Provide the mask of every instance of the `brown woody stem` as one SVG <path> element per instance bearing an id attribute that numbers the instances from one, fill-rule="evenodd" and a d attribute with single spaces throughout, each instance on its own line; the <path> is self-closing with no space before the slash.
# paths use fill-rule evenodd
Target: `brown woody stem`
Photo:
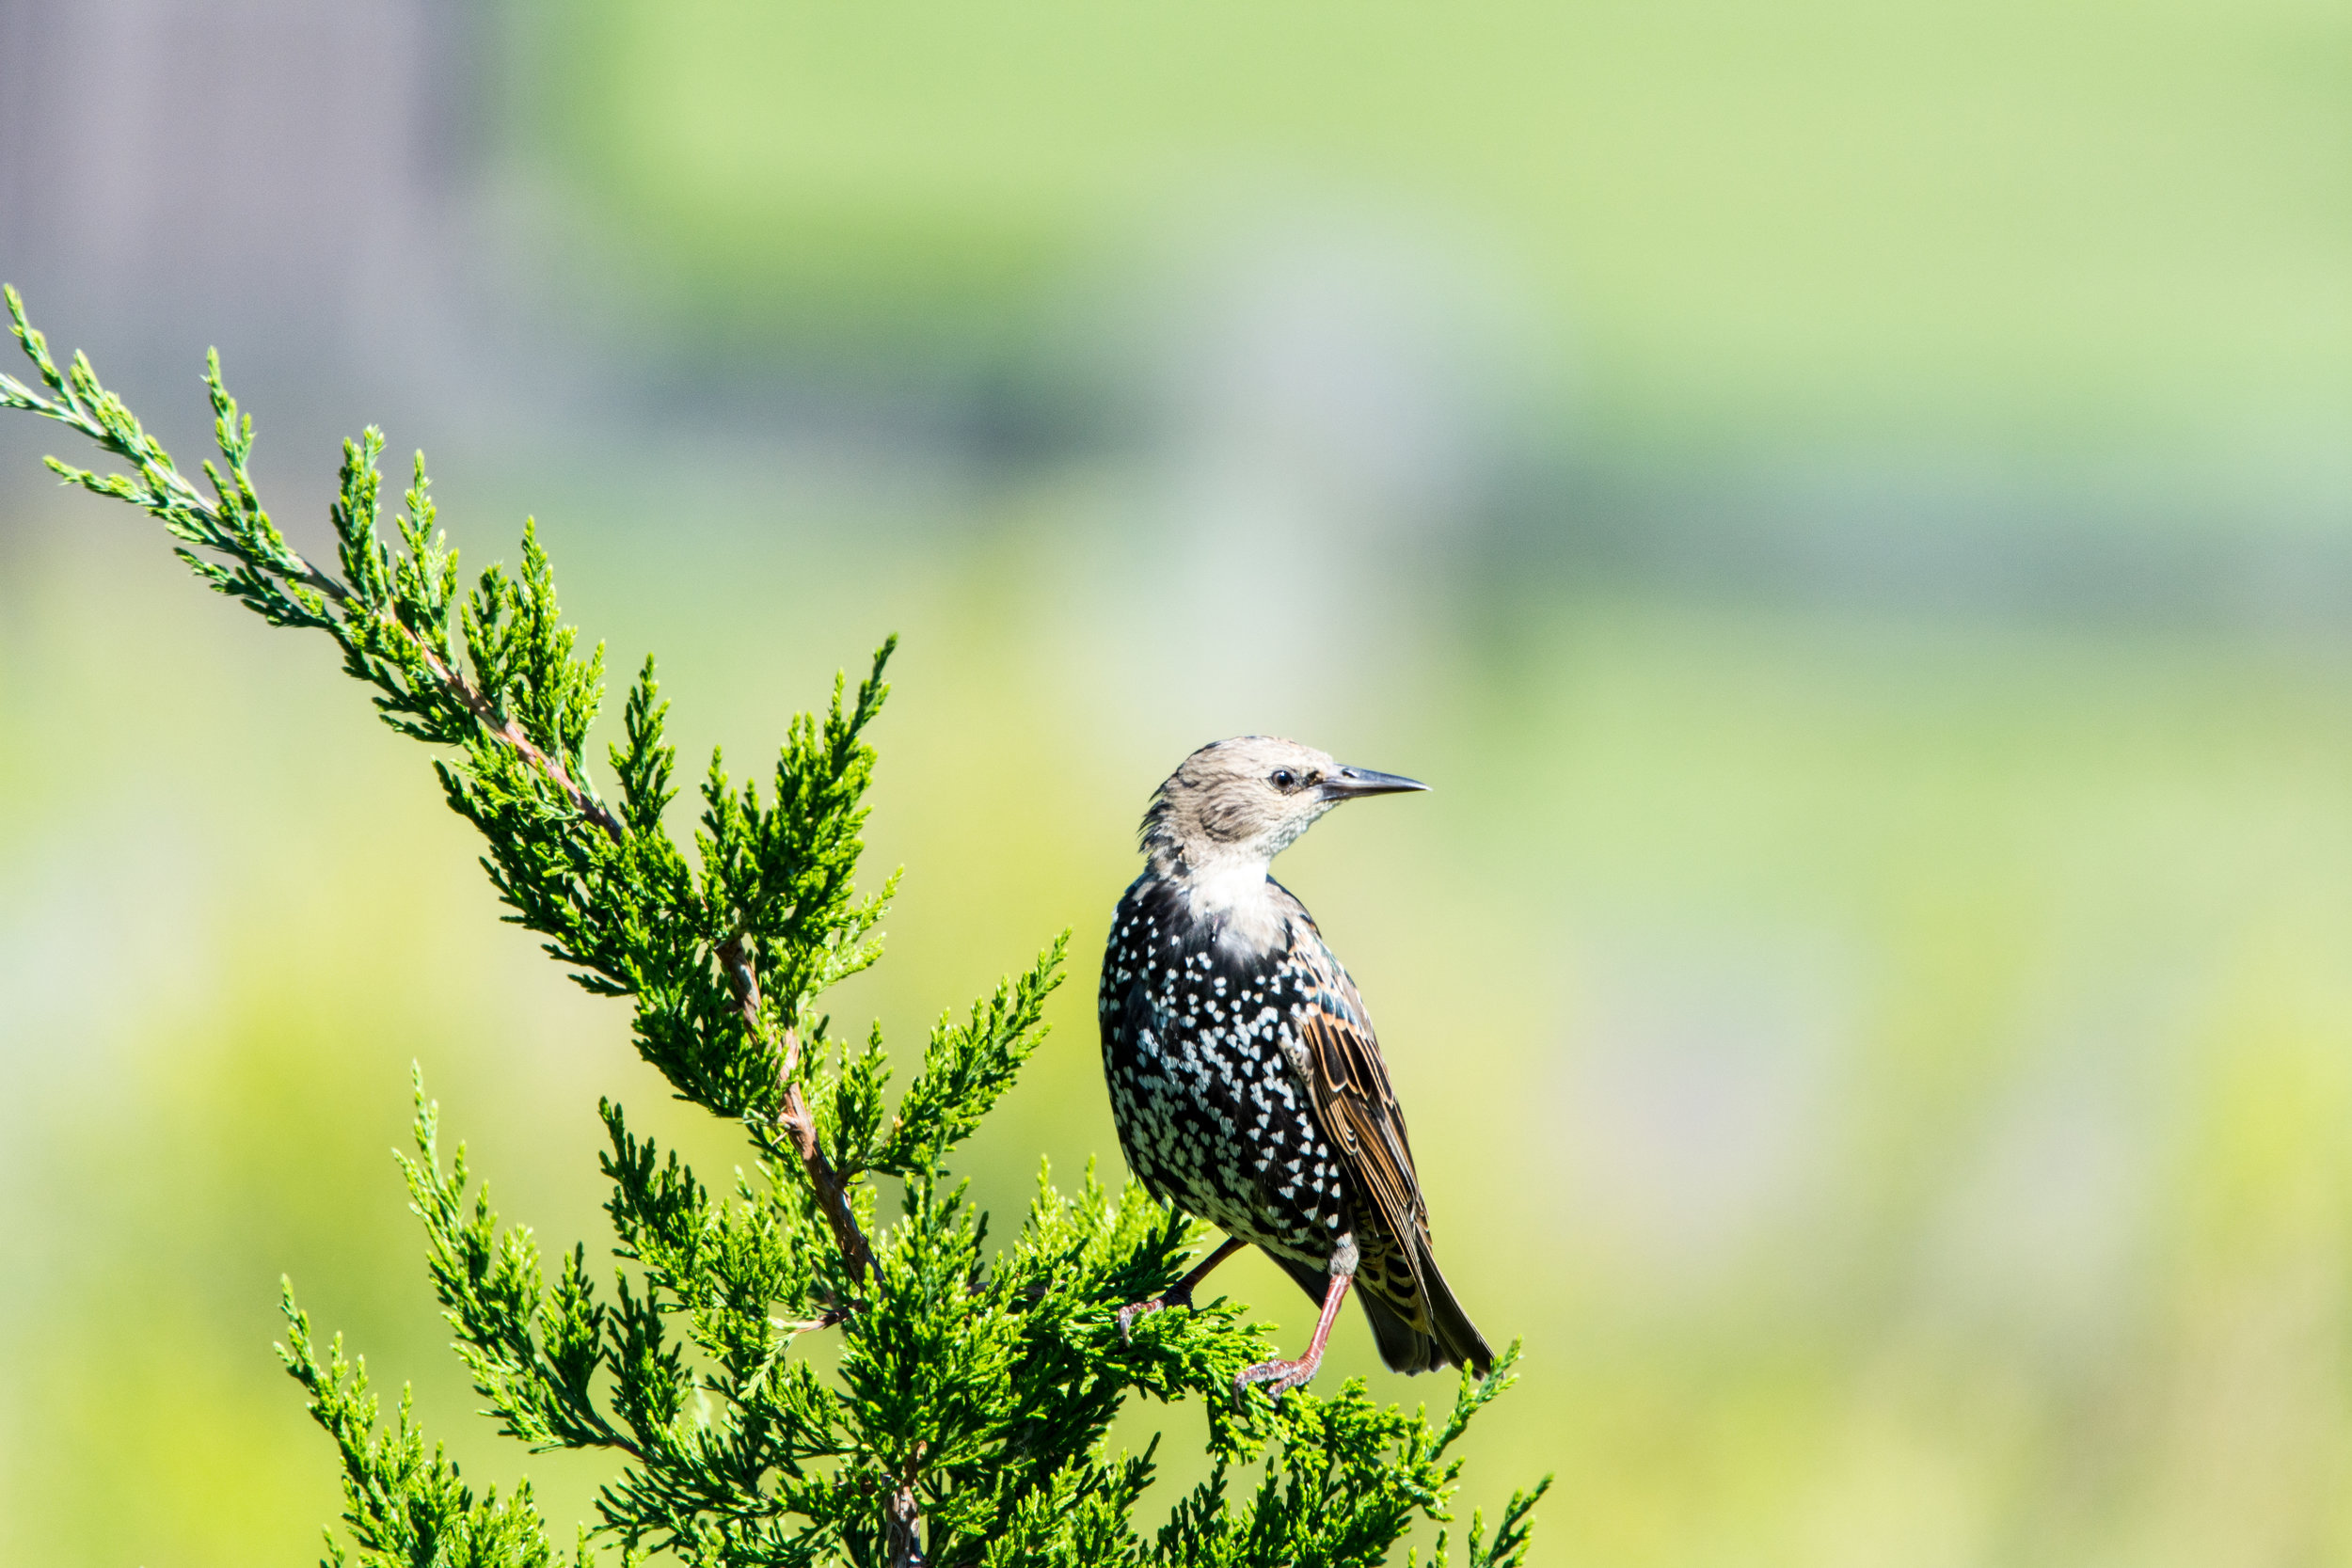
<path id="1" fill-rule="evenodd" d="M 716 952 L 729 978 L 744 1025 L 757 1038 L 777 1048 L 780 1058 L 778 1076 L 783 1099 L 775 1120 L 784 1127 L 808 1176 L 811 1187 L 855 1281 L 862 1282 L 874 1265 L 870 1247 L 856 1220 L 847 1187 L 822 1152 L 813 1116 L 795 1079 L 802 1047 L 796 1030 L 785 1028 L 778 1042 L 768 1026 L 756 976 L 750 963 L 743 937 L 739 934 L 722 944 Z"/>
<path id="2" fill-rule="evenodd" d="M 923 1549 L 922 1521 L 912 1486 L 898 1488 L 891 1497 L 888 1514 L 888 1544 L 891 1568 L 927 1568 L 930 1561 Z"/>
<path id="3" fill-rule="evenodd" d="M 923 1523 L 914 1489 L 915 1473 L 929 1444 L 918 1440 L 914 1448 L 903 1481 L 892 1494 L 887 1506 L 886 1545 L 890 1568 L 928 1568 L 930 1560 L 924 1554 Z"/>

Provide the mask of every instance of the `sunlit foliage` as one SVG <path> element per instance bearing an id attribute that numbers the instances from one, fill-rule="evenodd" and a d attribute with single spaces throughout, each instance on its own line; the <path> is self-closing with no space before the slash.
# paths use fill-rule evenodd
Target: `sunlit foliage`
<path id="1" fill-rule="evenodd" d="M 41 387 L 0 376 L 0 403 L 62 421 L 129 468 L 106 474 L 51 460 L 62 478 L 158 517 L 197 576 L 276 625 L 326 631 L 393 729 L 432 745 L 449 805 L 480 831 L 500 899 L 590 993 L 629 999 L 636 1047 L 681 1098 L 742 1128 L 754 1163 L 722 1192 L 603 1104 L 616 1267 L 608 1277 L 576 1243 L 550 1278 L 529 1229 L 501 1226 L 418 1081 L 409 1194 L 426 1232 L 428 1269 L 465 1366 L 503 1432 L 536 1449 L 606 1449 L 619 1467 L 567 1554 L 584 1568 L 602 1543 L 702 1564 L 1377 1563 L 1420 1517 L 1442 1519 L 1460 1464 L 1447 1453 L 1477 1410 L 1507 1386 L 1516 1352 L 1461 1387 L 1443 1423 L 1375 1405 L 1356 1383 L 1329 1397 L 1235 1395 L 1234 1374 L 1269 1348 L 1231 1305 L 1153 1314 L 1126 1337 L 1115 1310 L 1175 1282 L 1198 1228 L 1130 1187 L 1041 1188 L 1013 1243 L 996 1253 L 948 1163 L 1037 1047 L 1067 938 L 929 1038 L 920 1070 L 892 1109 L 880 1032 L 854 1050 L 830 1037 L 821 995 L 874 961 L 891 884 L 862 897 L 854 882 L 889 642 L 853 689 L 837 676 L 828 707 L 791 723 L 767 789 L 733 782 L 713 753 L 690 854 L 664 828 L 675 762 L 650 658 L 632 686 L 612 766 L 618 803 L 598 792 L 585 747 L 602 696 L 603 649 L 582 656 L 561 618 L 550 562 L 527 526 L 518 575 L 489 567 L 464 596 L 419 456 L 390 546 L 380 537 L 380 435 L 347 443 L 334 518 L 337 571 L 306 561 L 275 528 L 248 475 L 253 428 L 209 365 L 217 447 L 199 491 L 79 355 L 60 370 L 10 290 L 7 306 Z M 347 1535 L 369 1568 L 546 1568 L 559 1554 L 527 1487 L 476 1496 L 403 1403 L 387 1429 L 361 1366 L 319 1344 L 289 1285 L 283 1358 L 342 1456 Z M 1110 1423 L 1131 1394 L 1205 1402 L 1214 1471 L 1149 1539 L 1132 1519 L 1153 1457 L 1109 1451 Z M 1475 1520 L 1466 1542 L 1471 1564 L 1521 1562 L 1537 1490 L 1515 1496 L 1490 1539 Z M 803 1336 L 840 1337 L 830 1376 L 794 1352 Z M 898 1216 L 882 1221 L 876 1177 L 898 1184 Z M 353 1560 L 330 1532 L 329 1562 Z"/>

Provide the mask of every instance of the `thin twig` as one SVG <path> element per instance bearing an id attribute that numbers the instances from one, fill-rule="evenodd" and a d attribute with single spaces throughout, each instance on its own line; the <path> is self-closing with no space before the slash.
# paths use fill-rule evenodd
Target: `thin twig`
<path id="1" fill-rule="evenodd" d="M 855 1218 L 848 1189 L 823 1154 L 813 1116 L 795 1079 L 802 1047 L 796 1030 L 784 1028 L 780 1042 L 771 1036 L 764 1011 L 757 978 L 751 966 L 741 934 L 723 942 L 716 952 L 729 978 L 744 1025 L 757 1038 L 779 1052 L 782 1100 L 776 1120 L 785 1128 L 808 1175 L 813 1191 L 855 1281 L 862 1283 L 873 1264 L 872 1251 Z"/>
<path id="2" fill-rule="evenodd" d="M 626 842 L 627 831 L 614 814 L 570 777 L 561 759 L 548 753 L 527 738 L 511 716 L 499 722 L 495 705 L 455 669 L 444 663 L 415 633 L 393 618 L 389 623 L 416 647 L 427 668 L 474 716 L 490 736 L 506 744 L 564 791 L 580 813 L 603 830 L 616 846 Z"/>
<path id="3" fill-rule="evenodd" d="M 567 772 L 563 761 L 532 743 L 512 717 L 500 717 L 495 704 L 457 669 L 441 658 L 418 633 L 392 616 L 359 603 L 347 585 L 310 562 L 279 540 L 290 566 L 247 558 L 247 563 L 327 597 L 348 615 L 356 604 L 379 626 L 388 626 L 414 647 L 429 673 L 469 710 L 490 737 L 512 748 L 525 762 L 563 790 L 581 816 L 596 824 L 617 845 L 626 842 L 627 831 L 617 816 Z M 11 295 L 8 302 L 25 350 L 62 401 L 52 402 L 13 378 L 0 374 L 0 388 L 11 401 L 65 423 L 117 456 L 135 466 L 150 486 L 152 501 L 147 508 L 179 506 L 199 513 L 217 525 L 222 520 L 219 505 L 204 497 L 156 447 L 151 456 L 126 450 L 103 422 L 84 406 L 68 378 L 57 374 L 42 344 L 23 319 L 20 302 Z M 243 467 L 230 456 L 233 476 L 243 482 Z"/>

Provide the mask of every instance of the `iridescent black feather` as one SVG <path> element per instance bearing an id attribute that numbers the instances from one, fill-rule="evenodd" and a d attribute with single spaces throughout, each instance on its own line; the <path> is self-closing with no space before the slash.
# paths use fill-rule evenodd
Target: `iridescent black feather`
<path id="1" fill-rule="evenodd" d="M 1157 796 L 1145 833 L 1152 863 L 1118 905 L 1105 955 L 1099 1005 L 1104 1069 L 1119 1135 L 1131 1168 L 1155 1196 L 1266 1251 L 1319 1302 L 1340 1241 L 1352 1235 L 1359 1257 L 1355 1277 L 1386 1364 L 1403 1372 L 1465 1363 L 1484 1371 L 1492 1354 L 1438 1271 L 1405 1124 L 1359 994 L 1301 904 L 1247 856 L 1204 896 L 1211 873 L 1169 807 L 1181 773 Z"/>

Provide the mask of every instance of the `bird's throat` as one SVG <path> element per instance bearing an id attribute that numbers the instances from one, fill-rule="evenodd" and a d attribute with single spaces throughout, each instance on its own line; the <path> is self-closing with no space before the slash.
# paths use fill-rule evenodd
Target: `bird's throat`
<path id="1" fill-rule="evenodd" d="M 1190 868 L 1182 882 L 1193 918 L 1216 927 L 1221 942 L 1229 947 L 1261 955 L 1271 948 L 1281 936 L 1283 920 L 1269 876 L 1269 862 L 1253 857 L 1237 857 Z"/>

